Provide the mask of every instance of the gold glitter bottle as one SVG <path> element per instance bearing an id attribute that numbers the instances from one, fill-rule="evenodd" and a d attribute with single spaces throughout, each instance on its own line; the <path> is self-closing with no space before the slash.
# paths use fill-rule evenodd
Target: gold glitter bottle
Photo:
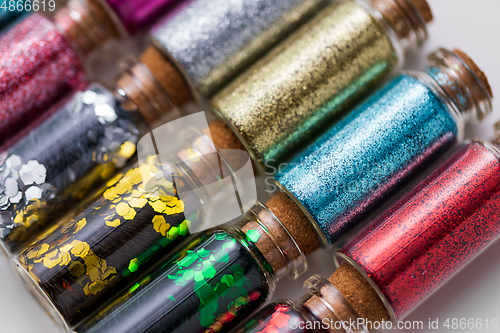
<path id="1" fill-rule="evenodd" d="M 400 68 L 404 58 L 404 51 L 420 46 L 427 39 L 426 22 L 432 21 L 432 14 L 425 0 L 349 0 L 333 3 L 215 97 L 213 101 L 213 108 L 228 124 L 261 168 L 275 166 L 337 117 L 392 73 Z"/>

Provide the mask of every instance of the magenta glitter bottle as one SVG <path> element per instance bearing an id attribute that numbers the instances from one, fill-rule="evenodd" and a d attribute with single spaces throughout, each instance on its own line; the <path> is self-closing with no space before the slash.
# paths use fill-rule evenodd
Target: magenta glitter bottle
<path id="1" fill-rule="evenodd" d="M 393 320 L 399 320 L 411 311 L 482 251 L 500 236 L 500 123 L 496 123 L 497 134 L 495 139 L 491 142 L 476 140 L 461 145 L 426 177 L 415 186 L 402 195 L 400 199 L 365 228 L 352 237 L 337 253 L 337 259 L 353 265 L 371 284 L 378 293 Z"/>
<path id="2" fill-rule="evenodd" d="M 150 0 L 146 1 L 132 0 L 106 0 L 106 1 L 123 23 L 128 32 L 134 34 L 139 32 L 148 30 L 150 27 L 167 13 L 171 12 L 178 4 L 183 2 L 183 0 Z"/>
<path id="3" fill-rule="evenodd" d="M 148 2 L 148 7 L 139 1 L 132 0 L 119 2 L 92 0 L 71 0 L 62 7 L 57 6 L 55 12 L 46 11 L 52 16 L 33 13 L 15 25 L 4 35 L 0 38 L 0 146 L 2 150 L 10 146 L 47 117 L 51 107 L 72 92 L 84 88 L 92 77 L 87 65 L 87 60 L 92 52 L 109 40 L 145 29 L 163 14 L 167 14 L 176 0 L 159 0 Z M 144 12 L 135 10 L 130 7 L 141 5 L 148 10 Z"/>

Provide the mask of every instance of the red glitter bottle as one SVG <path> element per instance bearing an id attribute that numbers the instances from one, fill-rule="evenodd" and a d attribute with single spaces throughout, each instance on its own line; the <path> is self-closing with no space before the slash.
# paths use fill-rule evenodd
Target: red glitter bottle
<path id="1" fill-rule="evenodd" d="M 346 261 L 355 267 L 372 285 L 383 301 L 393 320 L 399 319 L 407 314 L 496 239 L 500 234 L 500 131 L 496 131 L 498 135 L 493 143 L 477 140 L 459 146 L 446 161 L 410 190 L 375 220 L 349 240 L 337 253 L 337 260 Z"/>
<path id="2" fill-rule="evenodd" d="M 264 307 L 251 318 L 239 325 L 233 332 L 238 333 L 357 333 L 368 333 L 366 327 L 361 323 L 360 318 L 349 302 L 340 291 L 327 280 L 317 275 L 310 278 L 303 284 L 306 292 L 299 300 L 295 302 L 288 300 L 279 300 Z"/>

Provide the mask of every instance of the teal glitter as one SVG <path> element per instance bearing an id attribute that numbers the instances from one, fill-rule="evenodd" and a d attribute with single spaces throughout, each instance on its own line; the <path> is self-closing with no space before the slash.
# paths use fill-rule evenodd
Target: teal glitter
<path id="1" fill-rule="evenodd" d="M 380 91 L 332 128 L 305 151 L 293 160 L 286 169 L 276 175 L 276 179 L 303 205 L 316 221 L 330 244 L 334 243 L 349 231 L 379 203 L 384 200 L 401 185 L 417 174 L 419 170 L 455 144 L 458 138 L 458 126 L 455 120 L 441 100 L 427 87 L 415 78 L 403 73 L 385 85 Z"/>
<path id="2" fill-rule="evenodd" d="M 24 14 L 27 12 L 23 11 L 17 11 L 17 9 L 12 11 L 8 10 L 8 0 L 7 2 L 7 10 L 2 8 L 0 10 L 0 36 L 3 32 L 7 31 L 14 22 Z M 3 0 L 0 4 L 0 6 L 3 2 Z"/>

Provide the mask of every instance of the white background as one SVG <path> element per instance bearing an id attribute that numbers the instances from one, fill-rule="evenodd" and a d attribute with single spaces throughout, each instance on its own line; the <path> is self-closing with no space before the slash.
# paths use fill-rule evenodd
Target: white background
<path id="1" fill-rule="evenodd" d="M 458 47 L 470 55 L 487 75 L 494 93 L 500 95 L 500 0 L 429 0 L 435 19 L 429 27 L 430 38 L 422 52 L 409 55 L 405 68 L 422 69 L 425 63 L 425 56 L 439 47 L 453 48 Z M 405 320 L 423 321 L 426 328 L 429 319 L 440 319 L 440 330 L 422 330 L 418 332 L 447 332 L 441 325 L 448 318 L 463 318 L 500 319 L 500 246 L 500 242 L 496 242 L 472 262 L 413 312 Z M 14 274 L 5 258 L 0 256 L 0 333 L 55 333 L 60 331 L 32 298 Z M 295 281 L 286 280 L 279 283 L 275 297 L 296 299 L 302 295 L 302 282 L 311 275 L 320 274 L 326 277 L 332 273 L 334 268 L 331 254 L 321 250 L 309 258 L 309 272 Z M 470 138 L 479 137 L 487 139 L 493 135 L 492 126 L 495 121 L 500 119 L 500 98 L 494 101 L 495 112 L 480 124 L 467 126 L 466 136 Z M 469 332 L 500 332 L 500 328 L 496 330 L 484 328 L 480 330 L 463 330 Z M 391 330 L 391 332 L 411 332 L 411 330 Z"/>

